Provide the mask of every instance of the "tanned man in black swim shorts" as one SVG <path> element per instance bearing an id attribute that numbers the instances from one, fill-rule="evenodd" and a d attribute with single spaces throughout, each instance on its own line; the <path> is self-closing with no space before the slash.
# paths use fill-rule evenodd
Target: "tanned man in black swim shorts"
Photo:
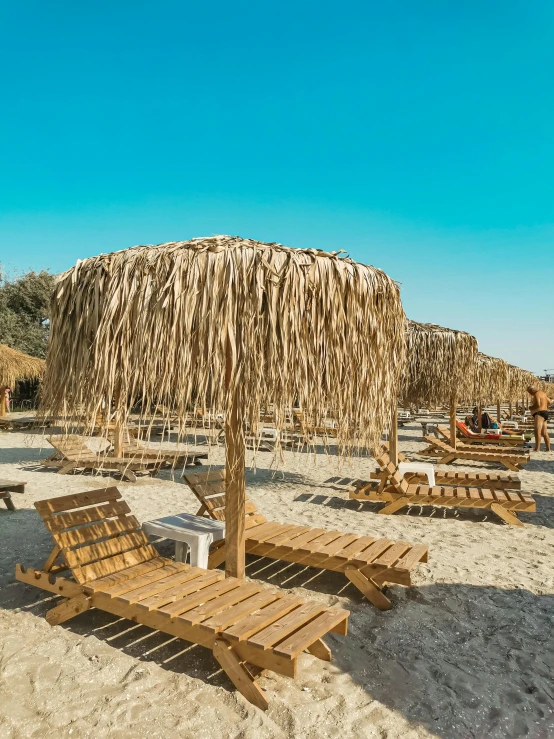
<path id="1" fill-rule="evenodd" d="M 541 439 L 545 440 L 546 451 L 551 451 L 551 445 L 547 427 L 549 416 L 549 404 L 552 402 L 545 393 L 536 389 L 532 386 L 528 386 L 527 390 L 530 395 L 534 397 L 530 408 L 534 421 L 535 447 L 535 451 L 540 451 Z"/>

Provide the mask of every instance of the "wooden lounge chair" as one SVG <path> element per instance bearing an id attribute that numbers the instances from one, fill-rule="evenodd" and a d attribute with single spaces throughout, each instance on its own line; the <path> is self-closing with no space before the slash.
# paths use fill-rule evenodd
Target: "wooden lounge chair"
<path id="1" fill-rule="evenodd" d="M 177 450 L 165 447 L 156 448 L 148 447 L 142 442 L 132 437 L 122 443 L 121 457 L 125 459 L 131 458 L 137 461 L 159 461 L 162 466 L 165 465 L 175 468 L 180 468 L 202 464 L 201 459 L 208 459 L 208 452 L 196 452 L 181 450 Z M 110 437 L 109 442 L 110 446 L 108 451 L 113 452 L 113 443 Z"/>
<path id="2" fill-rule="evenodd" d="M 501 443 L 497 443 L 497 439 L 483 437 L 479 437 L 480 441 L 471 442 L 465 437 L 458 437 L 456 447 L 465 450 L 477 449 L 477 451 L 486 451 L 509 454 L 520 454 L 525 451 L 524 440 L 516 440 L 516 444 L 510 444 L 504 445 Z M 451 440 L 450 429 L 446 427 L 438 425 L 434 427 L 439 435 L 447 444 L 451 444 Z"/>
<path id="3" fill-rule="evenodd" d="M 290 677 L 295 677 L 299 654 L 307 650 L 321 659 L 330 660 L 331 653 L 321 638 L 330 631 L 346 635 L 349 611 L 339 608 L 331 608 L 247 581 L 224 577 L 222 572 L 205 570 L 158 556 L 116 487 L 40 501 L 34 504 L 56 543 L 42 570 L 16 565 L 16 579 L 66 598 L 46 613 L 46 620 L 53 626 L 94 607 L 213 650 L 214 657 L 239 691 L 251 702 L 263 709 L 268 708 L 267 698 L 254 680 L 265 668 Z M 69 571 L 70 577 L 59 577 L 58 572 Z"/>
<path id="4" fill-rule="evenodd" d="M 503 449 L 502 451 L 482 451 L 478 447 L 467 449 L 457 447 L 455 449 L 445 442 L 434 437 L 429 436 L 425 436 L 424 439 L 429 445 L 426 449 L 418 452 L 418 454 L 435 456 L 440 456 L 436 464 L 447 464 L 458 459 L 465 460 L 489 462 L 503 465 L 508 469 L 517 472 L 521 470 L 523 466 L 530 461 L 530 455 L 523 452 L 523 451 L 515 453 Z"/>
<path id="5" fill-rule="evenodd" d="M 391 514 L 409 505 L 425 505 L 489 509 L 510 525 L 523 525 L 516 516 L 517 511 L 536 512 L 536 503 L 532 497 L 519 491 L 503 490 L 485 487 L 446 486 L 436 485 L 432 487 L 427 485 L 413 484 L 402 478 L 397 467 L 392 463 L 388 454 L 383 454 L 377 458 L 380 468 L 387 471 L 387 476 L 350 491 L 349 498 L 353 499 L 387 503 L 378 513 Z"/>
<path id="6" fill-rule="evenodd" d="M 434 466 L 435 484 L 451 486 L 484 487 L 491 489 L 500 489 L 521 490 L 521 481 L 518 476 L 504 473 L 476 472 L 452 471 L 439 469 Z M 428 484 L 426 474 L 411 471 L 404 473 L 404 479 L 411 484 Z M 370 479 L 387 480 L 389 473 L 387 466 L 383 465 L 370 474 Z M 377 459 L 386 459 L 389 451 L 388 443 L 382 442 L 382 456 Z M 398 457 L 399 462 L 407 461 L 406 456 L 399 452 Z M 355 483 L 357 487 L 362 487 L 368 482 L 360 480 Z"/>
<path id="7" fill-rule="evenodd" d="M 463 439 L 463 444 L 471 444 L 516 447 L 525 445 L 525 439 L 523 435 L 504 435 L 491 433 L 487 436 L 483 436 L 479 434 L 472 432 L 465 423 L 457 420 L 456 425 L 459 438 Z M 446 431 L 448 440 L 450 440 L 450 431 L 442 427 L 438 427 L 439 432 Z"/>
<path id="8" fill-rule="evenodd" d="M 427 562 L 428 549 L 426 545 L 412 545 L 383 538 L 379 539 L 317 528 L 268 521 L 257 509 L 253 502 L 247 499 L 246 506 L 246 552 L 261 556 L 344 573 L 347 577 L 373 605 L 382 610 L 391 609 L 391 603 L 381 589 L 386 582 L 411 585 L 411 571 L 418 562 Z M 223 470 L 203 473 L 189 473 L 182 475 L 202 505 L 196 515 L 206 515 L 218 521 L 225 521 L 225 474 Z M 209 568 L 217 567 L 225 558 L 225 542 L 214 542 L 209 562 Z"/>
<path id="9" fill-rule="evenodd" d="M 131 482 L 136 482 L 136 472 L 145 472 L 155 477 L 164 460 L 142 460 L 134 458 L 119 458 L 101 453 L 96 453 L 86 446 L 86 438 L 76 435 L 55 435 L 46 438 L 55 450 L 53 454 L 39 463 L 43 466 L 58 468 L 58 474 L 65 474 L 77 470 L 95 470 L 116 471 L 120 473 L 123 478 Z"/>

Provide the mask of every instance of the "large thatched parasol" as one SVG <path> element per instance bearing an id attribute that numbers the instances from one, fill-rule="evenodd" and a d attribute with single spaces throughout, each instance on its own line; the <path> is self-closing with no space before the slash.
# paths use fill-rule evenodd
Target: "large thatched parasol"
<path id="1" fill-rule="evenodd" d="M 286 411 L 298 400 L 307 417 L 318 417 L 331 407 L 337 420 L 339 453 L 348 454 L 357 444 L 373 447 L 379 440 L 398 392 L 405 348 L 403 311 L 397 284 L 380 270 L 353 262 L 337 253 L 295 249 L 225 235 L 188 241 L 133 248 L 84 260 L 60 277 L 53 296 L 51 334 L 42 404 L 52 414 L 63 414 L 78 408 L 93 420 L 104 402 L 115 404 L 119 424 L 125 422 L 131 407 L 139 398 L 146 409 L 151 402 L 170 403 L 182 425 L 193 403 L 226 413 L 227 491 L 227 574 L 244 575 L 244 427 L 258 424 L 260 410 L 272 403 L 278 431 L 285 426 Z"/>
<path id="2" fill-rule="evenodd" d="M 450 407 L 452 444 L 456 446 L 456 403 L 472 400 L 473 376 L 478 349 L 477 339 L 466 332 L 447 328 L 433 324 L 425 324 L 409 320 L 406 327 L 407 337 L 407 347 L 406 370 L 402 381 L 401 402 L 407 405 L 446 405 Z"/>
<path id="3" fill-rule="evenodd" d="M 5 388 L 13 388 L 16 380 L 33 379 L 41 376 L 44 370 L 44 360 L 39 358 L 28 355 L 20 351 L 0 343 L 0 416 L 4 416 L 6 411 Z"/>

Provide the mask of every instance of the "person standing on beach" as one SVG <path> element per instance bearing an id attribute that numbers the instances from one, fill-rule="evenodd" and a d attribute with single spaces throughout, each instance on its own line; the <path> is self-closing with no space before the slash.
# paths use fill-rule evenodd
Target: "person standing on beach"
<path id="1" fill-rule="evenodd" d="M 549 404 L 552 402 L 545 393 L 536 389 L 532 386 L 528 386 L 527 391 L 533 398 L 530 408 L 534 421 L 535 451 L 540 451 L 541 439 L 545 440 L 546 451 L 551 451 L 551 446 L 547 428 L 549 417 Z"/>

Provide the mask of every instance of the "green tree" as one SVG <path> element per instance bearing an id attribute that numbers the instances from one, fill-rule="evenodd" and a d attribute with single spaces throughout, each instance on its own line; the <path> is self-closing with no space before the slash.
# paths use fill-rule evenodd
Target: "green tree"
<path id="1" fill-rule="evenodd" d="M 45 357 L 49 330 L 49 304 L 55 281 L 55 276 L 45 270 L 39 272 L 29 271 L 9 280 L 0 269 L 0 342 L 34 356 Z"/>

